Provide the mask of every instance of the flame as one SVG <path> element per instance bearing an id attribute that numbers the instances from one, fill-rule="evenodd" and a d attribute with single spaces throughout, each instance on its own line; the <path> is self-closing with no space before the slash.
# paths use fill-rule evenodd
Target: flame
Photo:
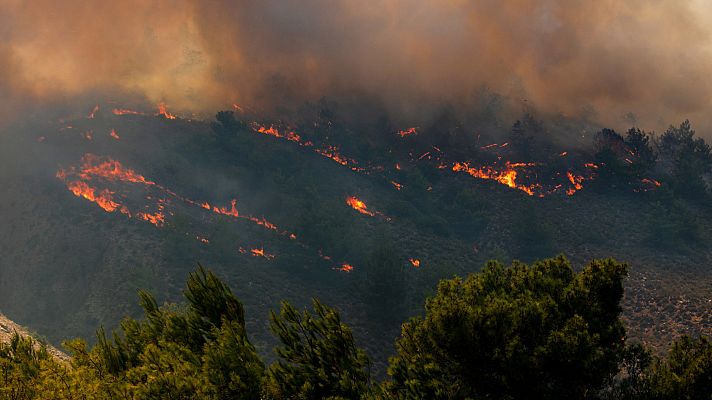
<path id="1" fill-rule="evenodd" d="M 146 213 L 140 212 L 136 214 L 136 218 L 146 221 L 158 227 L 164 226 L 165 222 L 165 216 L 162 212 L 150 213 Z"/>
<path id="2" fill-rule="evenodd" d="M 374 217 L 376 214 L 368 209 L 366 204 L 361 200 L 352 196 L 346 197 L 346 203 L 355 210 L 362 214 Z"/>
<path id="3" fill-rule="evenodd" d="M 273 254 L 268 253 L 263 249 L 265 248 L 253 248 L 248 251 L 242 247 L 241 247 L 237 250 L 242 254 L 249 254 L 254 257 L 262 257 L 268 260 L 273 260 L 276 256 Z"/>
<path id="4" fill-rule="evenodd" d="M 118 140 L 120 140 L 120 138 L 118 134 L 116 133 L 115 129 L 112 129 L 110 133 L 110 136 L 115 139 Z"/>
<path id="5" fill-rule="evenodd" d="M 420 266 L 420 260 L 418 259 L 410 258 L 409 261 L 413 267 L 419 268 Z"/>
<path id="6" fill-rule="evenodd" d="M 94 177 L 99 177 L 111 181 L 120 181 L 134 183 L 140 183 L 146 185 L 156 185 L 156 183 L 147 179 L 130 168 L 126 168 L 118 161 L 108 158 L 104 158 L 88 153 L 82 157 L 79 175 L 82 179 L 90 180 Z"/>
<path id="7" fill-rule="evenodd" d="M 118 116 L 127 115 L 145 115 L 145 113 L 129 109 L 120 109 L 114 108 L 112 111 L 113 114 Z"/>
<path id="8" fill-rule="evenodd" d="M 280 133 L 279 130 L 271 126 L 268 128 L 263 127 L 265 126 L 260 126 L 255 130 L 259 133 L 280 138 L 284 138 L 288 140 L 300 143 L 301 141 L 301 137 L 293 131 L 288 131 L 285 133 Z"/>
<path id="9" fill-rule="evenodd" d="M 162 102 L 158 104 L 158 111 L 157 116 L 162 115 L 164 118 L 169 119 L 176 119 L 176 116 L 172 114 L 167 111 L 167 108 L 165 103 Z"/>
<path id="10" fill-rule="evenodd" d="M 239 213 L 236 207 L 236 199 L 232 199 L 234 200 L 231 200 L 231 207 L 229 210 L 225 207 L 215 209 L 216 213 L 235 217 L 239 217 Z M 208 204 L 208 208 L 209 210 L 209 206 Z"/>
<path id="11" fill-rule="evenodd" d="M 99 104 L 95 105 L 91 112 L 88 114 L 87 118 L 90 119 L 94 119 L 96 114 L 99 110 Z"/>
<path id="12" fill-rule="evenodd" d="M 533 166 L 536 164 L 528 163 L 514 163 L 506 162 L 504 170 L 498 170 L 489 166 L 484 166 L 479 168 L 471 167 L 469 163 L 461 162 L 457 162 L 452 166 L 452 171 L 457 172 L 465 172 L 475 178 L 493 180 L 512 188 L 520 190 L 530 195 L 534 195 L 535 185 L 529 186 L 516 183 L 518 172 L 514 169 Z"/>
<path id="13" fill-rule="evenodd" d="M 86 140 L 90 140 L 90 142 L 93 138 L 93 132 L 92 130 L 88 130 L 83 133 L 83 136 Z"/>
<path id="14" fill-rule="evenodd" d="M 395 190 L 402 190 L 403 186 L 403 185 L 397 182 L 393 181 L 389 182 L 397 189 Z"/>
<path id="15" fill-rule="evenodd" d="M 573 174 L 571 171 L 567 171 L 567 177 L 570 182 L 573 186 L 573 188 L 571 188 L 567 189 L 566 194 L 570 196 L 574 194 L 577 191 L 583 189 L 583 187 L 582 182 L 586 179 L 582 176 Z"/>
<path id="16" fill-rule="evenodd" d="M 85 198 L 85 199 L 95 203 L 107 212 L 113 212 L 120 208 L 120 204 L 116 203 L 112 197 L 114 193 L 106 189 L 105 189 L 96 194 L 95 189 L 84 182 L 80 181 L 67 182 L 68 189 L 76 196 Z M 56 176 L 61 177 L 60 172 Z"/>
<path id="17" fill-rule="evenodd" d="M 209 244 L 211 242 L 208 239 L 200 236 L 196 235 L 196 239 L 201 242 L 205 244 Z"/>
<path id="18" fill-rule="evenodd" d="M 341 266 L 336 268 L 337 270 L 348 273 L 352 272 L 354 268 L 351 264 L 347 263 L 343 263 Z"/>
<path id="19" fill-rule="evenodd" d="M 559 156 L 562 157 L 566 156 L 568 153 L 569 152 L 565 151 L 560 153 L 559 152 Z"/>
<path id="20" fill-rule="evenodd" d="M 654 185 L 655 187 L 659 187 L 662 185 L 661 182 L 658 181 L 654 179 L 644 178 L 640 181 L 643 183 L 649 184 L 650 185 Z"/>
<path id="21" fill-rule="evenodd" d="M 400 130 L 397 132 L 396 133 L 397 135 L 403 138 L 404 137 L 412 135 L 416 135 L 418 133 L 417 131 L 417 127 L 412 127 L 404 130 Z"/>

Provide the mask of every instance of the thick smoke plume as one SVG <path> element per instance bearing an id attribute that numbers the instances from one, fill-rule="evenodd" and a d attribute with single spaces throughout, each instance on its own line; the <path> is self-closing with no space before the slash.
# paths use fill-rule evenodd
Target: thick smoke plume
<path id="1" fill-rule="evenodd" d="M 575 1 L 533 0 L 373 0 L 369 1 L 291 0 L 196 1 L 189 0 L 100 2 L 39 0 L 0 0 L 0 98 L 0 117 L 6 118 L 29 104 L 60 103 L 81 96 L 123 95 L 110 100 L 127 101 L 126 96 L 148 102 L 165 101 L 176 110 L 212 112 L 236 103 L 270 110 L 325 96 L 345 97 L 351 92 L 374 97 L 400 119 L 417 118 L 431 103 L 461 101 L 482 85 L 538 110 L 576 116 L 583 110 L 595 109 L 601 122 L 618 127 L 624 114 L 635 115 L 640 126 L 657 129 L 686 117 L 703 126 L 712 127 L 706 111 L 712 101 L 709 73 L 712 69 L 708 5 L 686 0 Z"/>

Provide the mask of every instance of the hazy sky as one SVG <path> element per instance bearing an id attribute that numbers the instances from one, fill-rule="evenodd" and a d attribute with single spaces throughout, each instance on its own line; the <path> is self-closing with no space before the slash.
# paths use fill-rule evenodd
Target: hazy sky
<path id="1" fill-rule="evenodd" d="M 280 101 L 295 101 L 356 90 L 379 96 L 394 112 L 414 116 L 423 99 L 454 100 L 485 84 L 506 95 L 525 98 L 541 110 L 574 115 L 585 108 L 595 107 L 602 122 L 616 125 L 628 111 L 638 115 L 642 126 L 655 129 L 688 117 L 700 127 L 712 128 L 709 108 L 712 102 L 712 34 L 712 2 L 708 0 L 609 0 L 589 1 L 567 0 L 398 0 L 342 1 L 335 0 L 143 1 L 102 2 L 39 0 L 0 0 L 0 116 L 5 118 L 38 103 L 78 102 L 89 97 L 123 102 L 144 98 L 151 102 L 165 101 L 175 110 L 209 112 L 228 107 L 234 102 L 265 107 Z"/>

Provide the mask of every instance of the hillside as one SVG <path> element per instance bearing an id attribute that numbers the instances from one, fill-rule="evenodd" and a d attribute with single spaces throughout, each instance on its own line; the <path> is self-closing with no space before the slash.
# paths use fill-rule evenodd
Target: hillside
<path id="1" fill-rule="evenodd" d="M 16 333 L 23 337 L 31 337 L 37 339 L 29 331 L 13 322 L 4 315 L 0 314 L 0 343 L 6 344 L 10 342 L 15 334 Z M 60 361 L 68 361 L 69 357 L 65 353 L 50 345 L 46 344 L 46 348 L 49 354 L 57 360 Z"/>
<path id="2" fill-rule="evenodd" d="M 702 202 L 672 199 L 661 193 L 638 193 L 628 190 L 595 190 L 584 180 L 580 189 L 571 181 L 569 196 L 564 189 L 539 197 L 495 179 L 482 179 L 438 165 L 467 151 L 446 143 L 439 158 L 417 151 L 423 145 L 386 129 L 381 133 L 389 153 L 371 143 L 379 134 L 363 139 L 344 128 L 306 133 L 295 128 L 298 139 L 276 124 L 235 126 L 157 115 L 119 114 L 103 108 L 94 116 L 16 126 L 3 139 L 0 175 L 6 195 L 0 206 L 0 255 L 0 306 L 8 315 L 56 343 L 75 336 L 89 337 L 101 324 L 111 329 L 123 315 L 137 315 L 136 291 L 142 287 L 157 294 L 159 302 L 179 300 L 184 279 L 198 261 L 223 276 L 246 306 L 247 329 L 260 353 L 269 358 L 274 339 L 269 335 L 266 315 L 284 299 L 303 307 L 314 296 L 338 308 L 359 342 L 376 360 L 376 368 L 381 370 L 404 317 L 419 313 L 425 296 L 433 293 L 437 279 L 479 270 L 489 258 L 531 260 L 564 253 L 578 269 L 593 258 L 612 257 L 631 265 L 623 303 L 629 336 L 661 349 L 682 333 L 696 334 L 712 332 L 712 211 Z M 401 261 L 395 270 L 380 270 L 372 257 L 383 249 Z M 364 202 L 361 211 L 346 204 L 351 195 Z M 679 224 L 694 225 L 694 240 L 690 240 Z M 94 190 L 90 201 L 78 181 Z M 494 160 L 498 154 L 486 149 L 479 152 Z M 390 300 L 374 307 L 372 296 Z"/>

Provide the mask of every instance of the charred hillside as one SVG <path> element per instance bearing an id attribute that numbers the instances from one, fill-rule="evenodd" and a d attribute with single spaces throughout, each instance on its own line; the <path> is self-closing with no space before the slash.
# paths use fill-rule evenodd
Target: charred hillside
<path id="1" fill-rule="evenodd" d="M 548 119 L 545 123 L 527 113 L 511 124 L 477 115 L 466 121 L 447 109 L 420 126 L 397 126 L 385 116 L 369 113 L 358 119 L 327 102 L 310 104 L 280 120 L 238 107 L 218 113 L 214 121 L 193 120 L 174 115 L 163 105 L 157 111 L 125 109 L 102 103 L 86 115 L 55 121 L 14 126 L 2 137 L 0 177 L 7 192 L 0 206 L 0 306 L 3 312 L 57 343 L 66 337 L 89 336 L 100 324 L 112 328 L 121 316 L 139 313 L 134 294 L 141 288 L 156 292 L 159 302 L 179 300 L 184 277 L 200 262 L 209 266 L 228 282 L 245 304 L 248 330 L 263 353 L 274 346 L 264 317 L 284 299 L 302 307 L 314 296 L 339 309 L 360 342 L 382 365 L 404 318 L 421 312 L 424 297 L 432 294 L 439 279 L 476 271 L 489 259 L 529 261 L 564 253 L 579 267 L 593 258 L 614 257 L 631 265 L 623 304 L 629 335 L 662 348 L 682 333 L 697 334 L 710 331 L 712 227 L 707 180 L 711 162 L 708 145 L 685 123 L 656 136 L 634 128 L 622 135 L 581 121 Z M 563 141 L 560 132 L 576 129 L 576 140 Z"/>

